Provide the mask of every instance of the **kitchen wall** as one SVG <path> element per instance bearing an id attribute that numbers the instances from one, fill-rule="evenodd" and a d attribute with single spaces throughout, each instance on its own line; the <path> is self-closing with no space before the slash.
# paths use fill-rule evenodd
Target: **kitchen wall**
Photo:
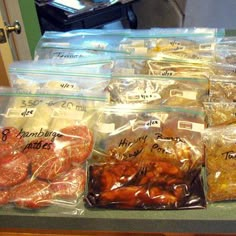
<path id="1" fill-rule="evenodd" d="M 235 18 L 236 6 L 236 0 L 187 0 L 185 12 L 185 20 L 184 25 L 187 27 L 192 27 L 196 26 L 201 27 L 208 27 L 229 28 L 236 29 L 236 22 Z"/>
<path id="2" fill-rule="evenodd" d="M 138 28 L 140 29 L 144 28 L 159 27 L 179 27 L 183 26 L 184 14 L 186 2 L 186 0 L 138 0 L 133 4 L 133 8 L 137 16 L 138 20 Z"/>
<path id="3" fill-rule="evenodd" d="M 236 29 L 236 22 L 235 18 L 236 6 L 236 0 L 139 0 L 134 3 L 134 10 L 138 18 L 138 28 L 163 27 L 211 27 L 232 29 Z"/>

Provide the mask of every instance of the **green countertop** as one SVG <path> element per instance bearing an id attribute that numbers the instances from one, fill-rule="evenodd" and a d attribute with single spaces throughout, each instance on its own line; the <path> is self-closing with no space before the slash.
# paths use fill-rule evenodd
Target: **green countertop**
<path id="1" fill-rule="evenodd" d="M 83 213 L 79 215 L 74 212 L 74 214 L 64 214 L 60 213 L 60 208 L 56 208 L 50 207 L 36 212 L 32 211 L 23 211 L 10 208 L 6 209 L 2 208 L 0 212 L 0 228 L 14 228 L 64 230 L 77 230 L 127 232 L 151 232 L 188 233 L 236 233 L 236 202 L 229 202 L 225 203 L 220 203 L 208 204 L 207 209 L 175 210 L 124 210 L 84 209 Z M 83 209 L 82 204 L 79 208 Z"/>

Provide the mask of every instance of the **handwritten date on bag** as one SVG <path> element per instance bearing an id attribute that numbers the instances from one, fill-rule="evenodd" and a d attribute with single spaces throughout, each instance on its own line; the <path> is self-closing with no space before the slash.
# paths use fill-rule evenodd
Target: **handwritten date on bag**
<path id="1" fill-rule="evenodd" d="M 72 88 L 76 87 L 72 84 L 66 83 L 62 83 L 64 84 L 60 84 L 61 89 L 62 88 L 66 88 L 64 89 L 68 88 Z"/>
<path id="2" fill-rule="evenodd" d="M 35 112 L 35 109 L 27 109 L 26 107 L 25 112 L 24 110 L 21 114 L 21 116 L 26 117 L 33 117 Z"/>

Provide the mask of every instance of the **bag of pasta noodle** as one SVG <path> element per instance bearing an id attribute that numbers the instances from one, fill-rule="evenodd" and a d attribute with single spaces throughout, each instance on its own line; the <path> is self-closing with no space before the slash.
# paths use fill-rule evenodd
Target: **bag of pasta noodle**
<path id="1" fill-rule="evenodd" d="M 202 103 L 208 94 L 208 81 L 205 79 L 193 78 L 167 77 L 163 76 L 137 75 L 135 76 L 113 76 L 106 88 L 110 95 L 110 99 L 112 103 L 144 103 L 164 105 L 182 106 L 186 107 L 191 106 L 202 106 Z"/>
<path id="2" fill-rule="evenodd" d="M 104 106 L 105 98 L 102 94 L 99 101 L 98 95 L 94 95 L 73 93 L 57 92 L 48 90 L 40 93 L 24 93 L 20 92 L 16 89 L 10 89 L 2 88 L 0 92 L 1 107 L 0 108 L 0 168 L 1 174 L 0 187 L 1 197 L 4 192 L 6 201 L 0 204 L 25 209 L 36 209 L 53 213 L 83 214 L 83 209 L 81 203 L 83 199 L 86 182 L 86 160 L 90 157 L 94 143 L 94 133 L 93 126 L 99 105 Z"/>
<path id="3" fill-rule="evenodd" d="M 92 207 L 123 209 L 172 209 L 205 208 L 205 200 L 202 182 L 200 174 L 203 158 L 203 148 L 201 142 L 201 132 L 204 128 L 204 114 L 201 108 L 193 109 L 173 108 L 173 107 L 126 104 L 120 104 L 118 105 L 105 107 L 103 112 L 97 120 L 96 137 L 93 155 L 89 161 L 88 172 L 88 190 L 86 198 L 87 206 Z"/>
<path id="4" fill-rule="evenodd" d="M 216 127 L 207 128 L 203 133 L 203 141 L 205 145 L 206 159 L 206 168 L 207 190 L 207 201 L 212 202 L 234 200 L 236 199 L 236 174 L 235 170 L 236 162 L 236 125 L 232 124 L 233 125 L 224 125 Z"/>

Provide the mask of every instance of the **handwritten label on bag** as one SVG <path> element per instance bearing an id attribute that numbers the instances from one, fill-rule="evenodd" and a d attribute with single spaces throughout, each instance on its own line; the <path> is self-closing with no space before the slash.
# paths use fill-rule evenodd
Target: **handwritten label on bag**
<path id="1" fill-rule="evenodd" d="M 6 117 L 10 118 L 13 117 L 33 117 L 35 115 L 36 109 L 37 108 L 9 108 L 7 111 Z"/>

